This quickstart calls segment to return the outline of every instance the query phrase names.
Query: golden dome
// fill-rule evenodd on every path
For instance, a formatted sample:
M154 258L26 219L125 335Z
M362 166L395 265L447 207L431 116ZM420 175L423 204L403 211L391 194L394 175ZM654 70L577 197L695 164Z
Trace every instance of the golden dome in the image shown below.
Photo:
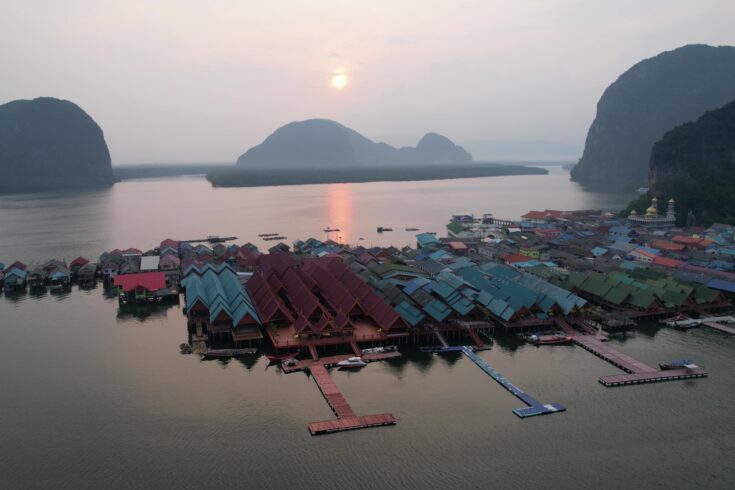
M637 213L635 209L630 212L630 216L637 216Z
M654 197L652 200L651 205L646 211L646 216L656 216L658 215L658 211L657 198Z

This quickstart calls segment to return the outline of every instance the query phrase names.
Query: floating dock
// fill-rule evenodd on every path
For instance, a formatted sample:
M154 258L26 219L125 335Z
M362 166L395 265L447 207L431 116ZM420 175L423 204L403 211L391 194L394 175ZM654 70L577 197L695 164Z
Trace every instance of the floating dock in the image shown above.
M352 356L334 356L323 358L319 360L311 360L299 361L295 364L290 366L282 365L283 371L287 373L304 370L308 370L315 381L325 399L337 418L332 420L313 422L308 425L309 430L312 435L316 435L381 426L394 425L397 421L392 414L388 413L360 416L356 414L334 382L326 367L335 365L339 362L347 359ZM366 354L361 357L365 362L372 362L402 356L399 352Z
M450 346L446 347L424 348L421 351L438 353L449 352L461 352L472 361L499 384L527 405L527 407L513 409L513 413L519 417L524 418L566 411L565 407L559 404L554 403L548 404L543 404L517 386L513 384L499 372L494 369L469 346Z
M701 325L730 335L735 335L735 328L725 325L719 323L711 322L703 322Z
M671 370L659 370L633 358L611 347L606 343L607 339L599 336L574 333L564 328L571 335L575 344L624 371L626 374L603 376L599 378L599 382L607 387L613 387L636 384L670 381L706 377L708 372L699 367L690 369L686 368ZM564 320L556 320L560 327L569 327Z

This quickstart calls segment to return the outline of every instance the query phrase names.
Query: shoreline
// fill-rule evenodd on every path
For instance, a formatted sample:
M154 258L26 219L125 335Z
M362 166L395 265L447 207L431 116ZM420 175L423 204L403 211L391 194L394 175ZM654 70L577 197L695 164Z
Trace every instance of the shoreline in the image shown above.
M219 170L206 174L206 179L214 187L257 187L291 185L382 182L421 181L503 176L530 175L545 175L549 173L547 169L522 165L489 164L491 165L465 165L448 167L436 166L390 167L370 167L355 169L332 168L312 169L237 169Z

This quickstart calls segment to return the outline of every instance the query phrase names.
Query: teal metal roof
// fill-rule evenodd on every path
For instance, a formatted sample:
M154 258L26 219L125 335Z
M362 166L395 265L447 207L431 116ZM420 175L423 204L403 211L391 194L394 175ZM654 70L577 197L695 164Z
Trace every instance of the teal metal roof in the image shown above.
M412 305L408 302L404 300L399 305L395 306L395 310L399 313L404 320L412 326L416 326L418 323L424 319L426 315L417 308Z
M434 244L439 244L439 241L434 234L428 233L421 233L416 235L417 242L421 248Z
M190 274L181 282L185 289L185 301L187 310L200 301L209 311L209 320L213 321L224 311L231 319L234 327L249 314L260 325L260 320L252 301L247 292L240 282L231 266L224 264L216 265L206 264L201 267L192 269Z

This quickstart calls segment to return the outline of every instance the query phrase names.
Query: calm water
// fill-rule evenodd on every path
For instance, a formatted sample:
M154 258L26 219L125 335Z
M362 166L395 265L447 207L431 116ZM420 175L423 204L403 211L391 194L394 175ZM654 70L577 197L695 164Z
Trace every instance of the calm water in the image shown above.
M52 257L72 259L80 254L96 258L103 250L133 246L144 250L158 245L163 238L194 239L214 235L239 236L239 242L251 241L265 250L274 242L262 242L257 235L261 233L280 233L288 237L287 242L312 237L323 239L331 237L345 243L371 245L415 245L415 232L404 231L407 226L443 234L451 214L492 212L497 216L516 219L531 209L580 209L587 208L620 209L631 199L631 195L586 193L578 184L569 181L569 174L560 167L551 167L548 175L498 177L434 181L288 186L229 189L214 189L201 176L174 179L124 181L107 190L78 194L32 194L0 196L0 262L18 259L34 261ZM376 233L377 226L390 227L396 231L380 234ZM328 227L339 228L341 232L328 235L322 231Z
M59 295L0 297L0 466L3 488L299 487L352 488L732 488L735 414L735 340L707 330L683 332L651 327L614 342L623 351L649 363L691 356L711 371L709 379L605 389L596 378L618 370L573 345L545 348L521 346L502 338L482 357L541 401L564 403L568 412L520 421L511 411L522 404L463 357L417 354L389 363L373 363L358 373L333 372L334 378L358 414L393 412L399 425L311 438L305 425L333 416L314 383L303 373L283 375L260 357L222 363L178 354L178 344L187 340L185 321L179 307L162 308L141 319L119 314L116 301L105 297L102 288ZM107 192L81 196L28 196L0 200L0 257L70 257L80 250L91 256L109 246L151 246L164 235L183 236L233 233L250 240L259 232L278 231L293 237L317 234L324 225L339 226L349 240L363 235L377 243L374 226L440 228L451 212L484 212L515 216L531 208L615 207L614 197L582 194L559 174L550 176L437 182L294 187L242 190L211 190L200 179L126 182ZM392 237L408 240L408 234L394 233Z

